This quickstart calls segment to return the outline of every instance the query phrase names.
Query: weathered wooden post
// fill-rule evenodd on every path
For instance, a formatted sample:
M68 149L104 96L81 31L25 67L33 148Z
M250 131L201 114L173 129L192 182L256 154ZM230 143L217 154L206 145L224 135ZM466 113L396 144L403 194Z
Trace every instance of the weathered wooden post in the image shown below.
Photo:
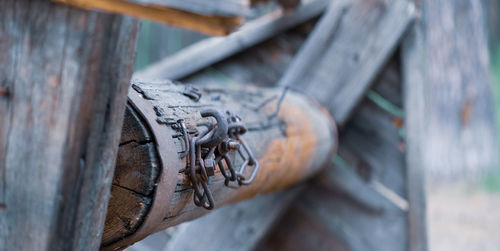
M99 246L107 207L129 83L132 71L137 30L137 22L130 18L81 10L45 1L9 0L3 1L0 10L0 246L2 250L96 250Z
M237 90L220 87L200 87L199 91L189 86L172 84L168 81L145 83L135 82L129 94L129 99L112 190L112 194L103 237L103 247L109 250L125 247L157 231L203 215L209 211L203 208L217 207L252 197L259 194L286 188L313 175L330 160L336 144L336 130L330 116L313 101L291 90L277 89L245 88ZM194 140L215 139L219 129L224 128L226 134L236 136L212 146L213 155L197 148ZM210 180L203 185L193 181L194 165L204 164ZM194 200L197 186L212 197L214 205L207 199L206 204L197 206ZM240 143L240 150L226 151L222 149L232 143ZM216 124L213 137L206 137L206 129ZM241 183L250 183L238 185L238 171L242 176ZM207 111L220 111L219 115ZM232 164L235 172L229 171ZM246 128L243 133L240 128Z

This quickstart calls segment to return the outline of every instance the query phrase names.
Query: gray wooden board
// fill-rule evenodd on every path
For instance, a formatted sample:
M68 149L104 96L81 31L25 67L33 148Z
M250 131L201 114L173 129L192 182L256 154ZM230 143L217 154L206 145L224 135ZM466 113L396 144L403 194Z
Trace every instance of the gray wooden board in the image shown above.
M353 108L359 101L395 48L414 16L414 6L406 0L390 0L366 1L358 0L345 3L338 1L333 2L329 9L299 52L279 83L282 86L288 86L305 91L327 107L339 124L345 124Z
M317 16L323 11L327 4L327 0L309 0L304 2L301 6L294 11L288 14L284 14L279 10L272 12L246 24L240 30L225 37L216 37L203 40L186 48L180 52L164 59L134 74L134 77L142 80L153 79L166 79L177 80L204 68L274 36L286 30Z
M423 151L425 151L425 146L423 141L428 137L425 132L426 122L423 118L425 111L425 87L423 83L425 82L425 60L423 30L421 24L417 22L410 30L402 45L401 55L404 108L405 112L407 153L406 157L408 182L409 218L410 237L409 246L409 251L424 251L428 249L428 242L426 230L427 226L426 219L426 205L424 181L425 173L425 166L423 162Z
M130 18L81 10L44 1L13 0L3 1L0 10L0 86L9 92L0 97L0 246L6 250L98 250L106 212L122 123L128 85L133 66L136 35L138 28L137 22Z

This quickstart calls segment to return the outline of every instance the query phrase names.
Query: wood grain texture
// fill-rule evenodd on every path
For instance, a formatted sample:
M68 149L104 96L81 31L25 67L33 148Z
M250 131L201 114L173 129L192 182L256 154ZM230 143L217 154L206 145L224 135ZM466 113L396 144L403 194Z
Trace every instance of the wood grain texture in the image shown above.
M398 42L406 30L408 25L414 17L414 8L412 4L404 0L388 1L384 0L370 1L356 0L358 1L333 1L328 10L297 55L295 59L279 83L282 86L289 86L302 90L316 99L323 105L329 108L330 112L340 125L345 124L351 112L390 56Z
M243 137L260 163L260 169L252 184L234 189L224 186L224 179L219 169L215 169L215 176L210 178L210 185L217 207L253 197L259 194L281 190L306 179L318 171L329 158L336 143L336 134L329 117L317 104L289 90L285 95L277 117L268 119L269 115L275 112L278 99L283 92L281 89L258 89L250 87L243 88L199 87L203 97L198 101L194 101L183 94L185 85L176 85L168 81L150 82L141 82L133 81L133 89L142 94L146 101L151 103L157 113L152 120L171 130L172 138L161 138L157 140L168 140L175 143L176 151L180 154L185 148L183 138L175 136L180 133L167 122L185 118L186 127L191 130L208 121L200 116L200 111L210 108L224 112L228 110L240 115L249 130ZM123 196L110 202L110 213L107 217L103 242L104 248L114 247L116 241L130 236L144 219L144 212L148 210L149 205L144 205L144 200L152 198L144 193L142 184L161 186L151 175L152 154L139 146L147 146L152 142L146 142L131 148L129 146L138 142L133 140L121 145L118 158L134 161L117 167L126 169L116 171L113 184L128 190L130 200ZM155 230L158 231L201 216L209 211L194 205L192 187L189 178L185 173L187 163L184 157L179 157L178 164L180 168L177 178L177 184L167 210L161 212L164 218ZM233 165L238 166L243 162L239 157L232 157ZM133 196L146 198L134 201ZM138 209L122 211L129 207Z
M103 233L101 246L105 246L135 232L143 222L143 217L145 217L150 209L154 197L154 193L161 169L161 162L157 153L154 138L151 133L145 122L129 103L125 111L125 115L116 165L112 185L111 192L112 196L109 201L108 210L106 217L105 226Z
M137 27L137 22L129 18L84 11L44 1L31 1L17 0L4 2L0 11L0 85L8 90L8 95L0 96L0 232L0 245L7 250L82 250L95 249L99 247L113 174L128 86L133 64Z
M257 44L318 15L324 11L328 1L322 0L308 0L292 13L284 14L282 10L276 10L244 25L240 30L233 33L226 37L205 39L188 47L176 54L151 65L145 69L135 73L134 78L147 80L148 79L170 79L175 80L180 79L196 72L204 68Z
M95 10L95 9L118 14L130 15L135 17L142 18L170 25L198 31L206 34L220 36L227 35L243 23L242 18L235 16L227 16L203 15L190 12L161 5L157 5L153 4L149 5L140 4L136 1L116 0L51 0L58 3L62 3L89 10Z

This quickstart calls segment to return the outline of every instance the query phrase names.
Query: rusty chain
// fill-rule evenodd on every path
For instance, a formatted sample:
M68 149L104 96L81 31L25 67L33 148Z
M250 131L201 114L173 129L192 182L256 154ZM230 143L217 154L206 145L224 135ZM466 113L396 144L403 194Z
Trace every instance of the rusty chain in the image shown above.
M177 121L178 127L181 130L185 144L185 150L180 153L182 158L186 157L188 162L185 173L189 178L194 191L193 196L193 200L195 205L211 210L215 207L215 203L213 195L209 187L210 177L215 175L216 168L218 168L223 176L225 185L234 188L243 185L249 185L254 180L259 169L259 164L246 142L241 136L246 133L247 129L239 116L228 111L224 115L213 109L209 109L201 112L203 118L213 117L216 123L197 128L197 130L193 137L188 132L182 119ZM241 158L241 165L235 170L235 159L231 159L230 153L235 153L234 156ZM247 168L253 168L249 176L245 176Z

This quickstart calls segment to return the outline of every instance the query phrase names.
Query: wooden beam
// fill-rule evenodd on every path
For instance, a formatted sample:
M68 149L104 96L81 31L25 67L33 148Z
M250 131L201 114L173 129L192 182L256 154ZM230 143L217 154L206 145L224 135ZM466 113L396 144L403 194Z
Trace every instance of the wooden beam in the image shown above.
M0 96L0 244L4 250L96 250L99 246L109 197L129 81L132 71L138 22L130 18L106 14L94 13L44 1L11 0L3 2L0 12L0 89L6 90Z
M422 159L427 137L425 130L427 123L422 119L425 113L425 57L424 42L422 26L420 22L416 22L409 31L407 37L403 40L401 57L402 67L402 79L403 83L406 138L407 154L406 158L407 164L409 214L408 216L410 232L409 241L409 251L426 251L428 248L426 206L425 177L425 166Z
M239 116L249 129L242 137L253 153L260 166L254 180L251 184L234 189L224 186L225 180L219 165L209 183L217 207L253 197L258 194L267 193L283 189L306 179L320 170L324 163L330 159L335 146L336 132L329 115L324 112L310 100L292 91L285 92L281 89L255 89L248 87L237 90L220 87L200 87L201 100L194 100L184 95L186 86L173 84L167 80L157 82L134 82L129 95L132 108L138 116L127 116L125 128L152 128L147 136L138 135L138 130L124 130L124 139L134 138L120 143L119 159L113 185L112 194L103 237L104 248L111 250L129 245L155 232L201 216L209 211L194 204L192 182L186 172L192 160L182 153L186 150L185 136L179 136L177 119L184 119L186 127L192 136L195 129L201 130L208 121L199 115L207 108L215 109L226 115L228 109ZM229 160L235 168L244 162L237 154ZM166 144L170 145L165 154L162 148ZM159 132L167 129L172 136ZM133 138L125 134L133 131ZM167 160L174 163L165 165ZM251 170L244 174L249 177ZM155 221L150 219L159 216ZM156 191L151 193L151 187Z
M308 0L303 2L301 6L289 14L284 14L282 10L276 10L244 25L240 30L222 38L211 38L203 40L184 49L180 52L151 65L145 69L135 73L133 78L142 79L169 79L176 80L187 76L208 66L231 56L297 25L315 17L322 13L327 5L328 1L324 0Z
M367 1L358 0L354 1L334 1L295 58L296 58L278 84L301 90L315 98L327 108L340 125L345 124L354 108L366 91L381 68L390 56L415 15L414 6L406 0L382 1Z
M235 29L242 24L242 18L235 16L226 16L206 15L198 14L161 5L154 4L154 2L118 0L51 0L55 2L67 4L88 10L96 9L113 13L129 15L183 28L195 30L206 34L220 36L229 34Z
M182 10L199 14L203 15L220 16L244 16L249 15L251 4L250 0L213 0L209 1L203 0L127 0L141 5L151 5L175 8Z

